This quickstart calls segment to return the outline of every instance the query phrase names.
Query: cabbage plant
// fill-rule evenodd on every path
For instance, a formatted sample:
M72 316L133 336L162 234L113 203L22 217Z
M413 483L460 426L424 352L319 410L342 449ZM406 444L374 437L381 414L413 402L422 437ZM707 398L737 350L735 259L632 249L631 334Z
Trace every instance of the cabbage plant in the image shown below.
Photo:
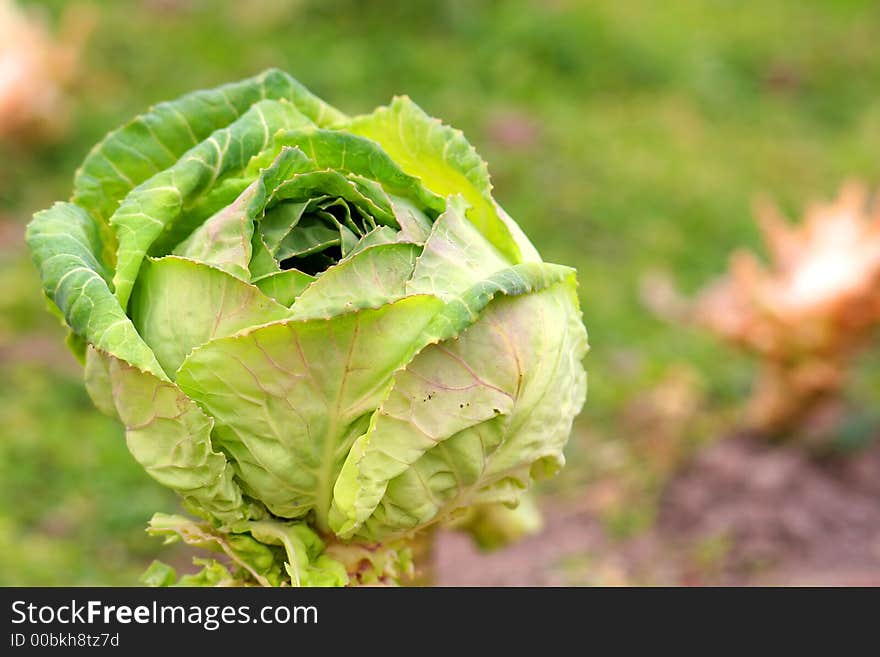
M86 387L97 408L123 422L129 451L153 479L179 493L192 517L156 514L149 531L220 552L221 559L202 560L203 570L182 580L186 584L334 585L398 581L411 569L407 545L419 531L487 504L515 505L534 479L552 474L565 462L562 451L586 392L582 359L588 347L571 268L544 262L518 226L493 199L486 165L461 133L430 117L405 96L368 114L350 117L325 103L283 72L271 70L256 77L159 104L106 136L92 149L75 175L72 198L35 215L26 234L46 294L70 328L68 344L84 364ZM155 565L147 581L170 584L174 573Z

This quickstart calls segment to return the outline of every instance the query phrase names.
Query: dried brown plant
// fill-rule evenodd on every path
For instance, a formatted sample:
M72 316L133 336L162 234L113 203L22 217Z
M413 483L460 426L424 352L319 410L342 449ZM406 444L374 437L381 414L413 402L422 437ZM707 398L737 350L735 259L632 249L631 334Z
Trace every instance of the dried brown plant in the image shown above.
M761 357L761 371L749 404L749 419L754 427L777 434L804 428L804 421L819 422L836 403L854 353L863 347L880 320L880 209L861 184L846 183L835 202L810 206L802 223L793 225L767 204L759 206L758 217L770 260L764 265L751 251L734 252L728 273L701 292L692 308L692 319L728 341Z
M52 33L44 16L35 11L26 11L10 0L0 0L0 141L30 142L51 140L63 134L68 122L70 110L68 91L77 73L83 46L94 22L94 11L86 5L70 4L64 12L56 35Z

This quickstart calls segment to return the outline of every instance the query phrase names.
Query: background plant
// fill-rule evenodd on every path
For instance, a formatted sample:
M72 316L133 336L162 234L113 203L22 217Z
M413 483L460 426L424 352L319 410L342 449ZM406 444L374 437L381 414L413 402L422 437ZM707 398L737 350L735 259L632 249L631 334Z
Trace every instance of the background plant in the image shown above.
M770 207L764 207L758 217L771 260L765 266L751 252L739 251L733 254L728 274L706 287L696 298L690 311L693 321L759 358L760 370L749 402L747 422L757 431L779 437L810 437L814 442L833 437L844 415L841 394L849 378L852 361L871 339L880 320L880 302L877 297L880 278L880 214L864 186L853 182L845 186L833 203L813 204L799 223L793 225Z

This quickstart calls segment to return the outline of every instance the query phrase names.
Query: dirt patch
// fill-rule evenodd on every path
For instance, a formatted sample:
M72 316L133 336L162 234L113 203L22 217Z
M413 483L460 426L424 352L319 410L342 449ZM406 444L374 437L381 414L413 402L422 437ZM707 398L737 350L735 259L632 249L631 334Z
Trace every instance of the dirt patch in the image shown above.
M542 506L546 526L539 535L524 539L513 545L491 552L480 552L466 535L450 531L441 532L438 536L434 563L436 583L441 586L568 586L658 584L676 582L682 579L675 561L652 532L627 541L616 540L607 535L601 522L589 511L577 504L544 499Z
M545 532L504 549L486 555L474 548L467 537L450 532L439 534L435 563L437 584L459 586L518 586L642 584L653 585L744 585L767 584L794 585L880 585L880 444L853 456L819 459L794 446L776 446L746 437L734 437L720 441L703 452L669 483L661 499L657 527L631 540L612 540L596 518L577 504L545 499Z
M706 537L719 537L730 545L724 560L725 583L852 584L880 585L880 444L850 457L817 458L793 446L774 446L745 436L722 441L702 454L668 486L662 501L657 532L670 544L692 543Z

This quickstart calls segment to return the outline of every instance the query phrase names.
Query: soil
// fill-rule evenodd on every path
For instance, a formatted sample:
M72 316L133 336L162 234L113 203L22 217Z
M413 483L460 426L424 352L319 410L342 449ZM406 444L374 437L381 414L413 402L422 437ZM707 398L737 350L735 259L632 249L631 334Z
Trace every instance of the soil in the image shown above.
M817 457L794 445L774 445L746 435L725 438L705 450L668 483L662 496L655 528L623 541L609 536L602 524L583 504L545 499L545 531L512 546L487 554L478 552L467 537L450 531L439 534L435 560L436 583L448 586L645 585L819 585L880 586L880 443L849 456Z

